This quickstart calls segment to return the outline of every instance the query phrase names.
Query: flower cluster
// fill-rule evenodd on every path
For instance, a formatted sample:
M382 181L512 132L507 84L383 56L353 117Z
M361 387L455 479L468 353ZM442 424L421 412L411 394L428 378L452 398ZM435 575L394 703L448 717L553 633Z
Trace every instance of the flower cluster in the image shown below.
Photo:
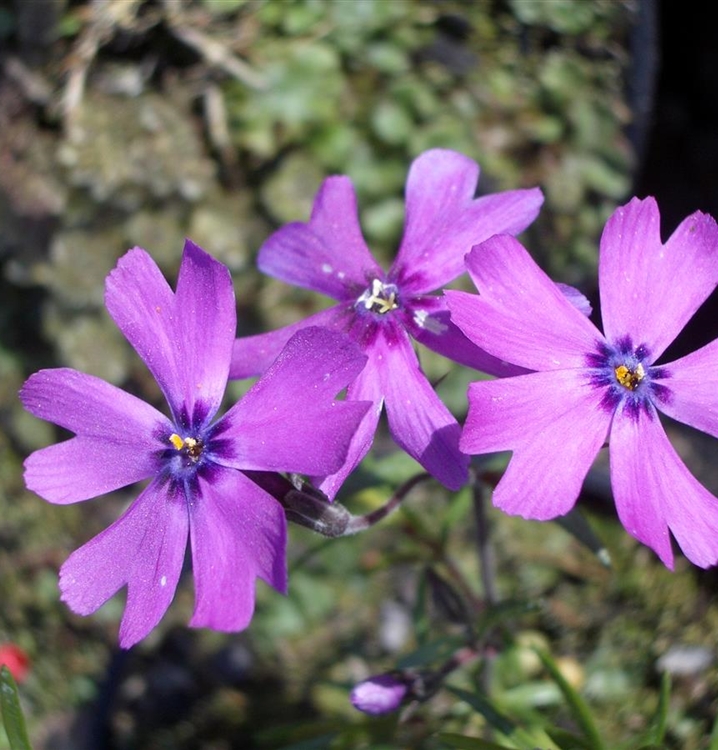
M106 305L111 316L148 367L167 400L169 415L96 377L65 368L40 371L28 379L20 395L28 411L74 433L74 437L31 454L26 461L26 484L50 503L81 502L146 479L145 487L116 522L71 555L60 572L61 596L75 613L90 614L126 585L127 597L119 641L126 648L146 636L158 624L174 597L189 542L195 586L195 607L190 624L229 632L245 628L253 615L255 578L286 592L286 519L317 520L334 536L357 529L343 512L325 513L346 478L368 453L383 409L394 441L448 489L465 485L470 456L500 451L514 453L494 493L494 504L506 511L542 521L566 514L577 500L586 474L602 445L609 443L612 485L618 514L627 530L672 567L671 533L689 559L704 567L718 562L718 500L695 480L671 446L657 412L718 437L718 341L671 363L656 362L718 283L718 225L707 215L694 213L662 244L656 201L635 199L612 215L601 238L599 272L603 333L589 320L590 306L579 292L549 280L514 237L535 219L543 198L538 188L475 197L479 166L456 152L432 149L414 161L407 180L405 230L394 264L385 272L372 257L361 235L353 186L347 177L328 177L316 197L310 221L282 226L260 248L258 264L265 273L334 298L336 305L278 331L236 339L236 308L229 271L190 241L185 246L175 292L147 253L137 247L122 257L106 281ZM422 371L411 339L457 362L497 377L470 385L468 417L463 431ZM403 700L405 686L375 681L355 693L355 700L372 709ZM228 379L261 376L247 394L217 419ZM439 290L467 270L479 293ZM280 475L309 476L316 486L305 493Z

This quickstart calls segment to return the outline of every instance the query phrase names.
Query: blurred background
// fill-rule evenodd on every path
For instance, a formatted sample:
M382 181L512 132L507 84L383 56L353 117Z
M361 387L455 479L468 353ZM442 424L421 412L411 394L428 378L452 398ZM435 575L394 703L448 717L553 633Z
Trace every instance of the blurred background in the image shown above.
M122 594L89 619L74 616L58 601L57 572L67 554L115 519L137 489L72 507L53 507L24 490L20 465L28 453L59 438L53 428L23 413L15 394L25 378L40 367L72 366L157 401L157 388L103 309L103 282L118 257L135 244L146 248L174 281L185 235L229 266L235 282L241 335L276 328L320 308L321 298L262 277L254 267L255 253L268 234L286 221L307 220L315 191L327 174L348 174L357 189L365 237L380 258L389 263L402 233L404 180L411 160L428 147L451 147L480 162L480 193L539 185L547 198L540 218L521 238L548 272L596 300L597 239L609 214L634 194L657 196L666 237L686 215L698 209L718 215L718 48L710 26L675 3L650 0L139 0L0 0L0 652L21 660L21 694L35 748L61 749L445 748L436 732L482 733L485 721L472 708L444 691L414 710L378 720L354 712L346 698L353 683L411 657L425 664L428 644L449 643L460 629L445 596L452 570L481 598L468 492L452 496L433 484L418 489L392 519L359 538L327 541L291 528L289 596L285 599L259 586L257 614L248 632L230 636L186 629L192 606L191 579L186 578L167 617L148 639L128 653L116 648ZM617 525L600 463L583 506L614 562L610 570L560 526L525 522L490 511L500 597L521 604L507 626L491 671L490 692L506 713L530 726L571 724L560 693L542 670L530 646L546 647L588 701L609 747L632 747L658 706L661 672L673 675L666 748L715 750L709 735L718 706L716 573L694 569L680 557L672 574ZM380 436L376 451L341 498L357 513L377 506L418 469ZM718 490L715 442L670 424L670 437L691 468L714 493ZM479 376L422 353L422 360L458 419L464 418L466 382ZM680 355L718 336L716 299L711 298L667 355ZM239 382L228 395L236 399L248 385Z

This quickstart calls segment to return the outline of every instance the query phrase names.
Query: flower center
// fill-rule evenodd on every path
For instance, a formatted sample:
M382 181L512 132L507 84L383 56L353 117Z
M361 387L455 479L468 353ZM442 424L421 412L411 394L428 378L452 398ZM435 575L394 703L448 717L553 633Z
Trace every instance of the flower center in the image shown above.
M619 365L614 368L615 377L618 383L629 391L634 391L646 375L643 365L639 362L634 367L630 368L623 364Z
M201 457L203 450L203 444L202 440L196 438L190 437L181 438L178 434L174 433L168 438L175 449L183 455L189 458L191 461L196 463Z
M394 284L386 283L374 278L370 287L366 289L358 299L356 304L364 306L367 311L383 315L397 308L398 287Z

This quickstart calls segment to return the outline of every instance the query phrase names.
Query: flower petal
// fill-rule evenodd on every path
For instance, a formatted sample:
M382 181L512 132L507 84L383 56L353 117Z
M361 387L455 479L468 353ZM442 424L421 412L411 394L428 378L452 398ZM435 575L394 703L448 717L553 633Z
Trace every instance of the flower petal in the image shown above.
M236 313L231 281L227 269L188 240L184 250L177 296L173 293L156 264L144 250L135 247L122 257L106 281L106 306L117 325L145 362L166 396L176 421L182 421L194 415L197 422L207 422L219 407L226 384L233 341L236 334Z
M505 473L494 491L493 500L495 505L508 513L539 520L548 520L567 513L575 503L586 475L605 440L611 416L601 405L596 392L577 370L532 373L511 378L471 383L468 394L469 410L460 445L462 450L473 455L511 450L513 454Z
M374 359L374 352L370 348L366 352L370 360L348 387L346 400L371 404L352 437L345 460L338 470L328 475L319 475L312 477L315 484L330 500L334 499L346 479L366 455L371 448L384 402L379 374Z
M506 234L492 238L473 249L466 257L467 268L479 292L479 296L456 291L444 292L452 320L472 342L496 357L529 370L552 370L584 367L586 354L595 351L602 338L599 332L537 265L518 241Z
M425 296L414 299L403 316L404 325L414 338L423 345L449 359L482 372L501 377L525 373L526 370L492 356L471 342L451 320L445 297Z
M378 370L381 380L390 432L395 442L439 481L452 490L458 490L466 483L469 459L459 449L460 425L436 394L420 367L411 343L403 329L397 327L392 331L383 332L377 337L372 354L372 362Z
M609 341L616 341L628 335L637 343L648 347L652 361L656 360L677 335L718 283L718 224L709 216L698 211L683 221L664 245L660 238L660 215L655 199L634 199L626 205L617 209L606 224L600 244L599 278L604 334Z
M218 459L225 465L240 469L294 472L316 475L324 475L335 471L343 464L353 435L369 406L365 403L335 400L336 395L357 377L367 359L346 335L320 328L303 329L295 334L272 365L241 401L228 412L218 425L230 447L226 456Z
M336 176L325 179L316 196L310 222L306 224L297 222L286 225L271 235L260 248L257 264L264 273L289 283L317 291L339 300L351 299L361 293L370 278L383 278L383 273L369 252L362 235L358 219L356 196L351 182L347 177Z
M509 191L474 199L479 173L478 164L459 153L442 149L434 149L424 153L413 162L408 175L406 187L406 214L404 234L391 276L399 283L403 293L419 294L437 290L464 272L464 256L472 246L498 233L518 234L536 218L544 197L539 189Z
M667 567L673 569L673 554L669 533L670 529L687 558L700 567L710 567L718 562L718 500L701 485L689 471L671 445L656 412L641 411L629 415L617 413L611 429L610 440L611 479L617 511L622 524L631 535L653 549Z
M262 374L275 360L289 340L296 332L313 326L337 330L349 330L352 320L352 313L341 305L336 305L328 309L323 310L295 323L270 332L236 339L234 343L231 366L229 375L230 379L242 379Z
M718 438L718 391L715 378L718 371L718 339L679 360L659 367L665 377L655 381L667 389L668 394L665 399L657 400L656 407L670 417Z
M25 479L28 487L50 502L65 504L91 498L151 476L157 469L158 451L162 449L161 436L171 434L170 421L150 405L98 378L66 368L39 371L29 378L20 392L20 397L26 409L36 416L78 433L79 437L36 451L27 458L25 464Z
M194 504L191 510L190 528L196 604L190 624L194 627L207 627L226 632L234 632L244 629L252 619L255 599L255 579L259 577L284 594L287 586L286 553L286 522L283 509L278 502L238 470L218 468L208 479L200 477L200 501Z
M187 540L189 524L186 499L183 494L168 494L168 485L153 481L118 520L71 555L61 568L60 577L61 597L76 614L87 615L93 613L122 587L128 585L127 599L120 629L120 646L128 648L146 636L159 622L172 601L181 572Z

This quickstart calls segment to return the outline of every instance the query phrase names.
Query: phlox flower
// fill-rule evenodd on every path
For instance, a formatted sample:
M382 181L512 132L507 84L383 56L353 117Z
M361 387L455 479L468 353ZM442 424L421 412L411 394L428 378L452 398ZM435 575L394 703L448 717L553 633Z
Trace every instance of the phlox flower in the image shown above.
M253 614L255 578L260 578L280 592L286 592L286 521L281 505L251 480L244 471L282 471L314 474L334 471L343 463L351 437L369 405L334 401L334 396L356 377L366 359L348 338L322 329L308 329L295 336L252 389L219 420L213 421L224 395L236 329L236 311L231 279L226 268L187 240L175 293L147 252L136 247L121 258L106 280L106 304L110 315L150 369L169 404L169 418L150 405L101 379L66 368L43 370L27 379L20 396L27 411L75 433L75 437L32 453L26 461L26 485L51 503L64 504L86 500L141 480L150 482L118 520L71 555L59 572L62 598L76 614L90 615L126 584L127 598L120 629L120 644L127 648L146 636L160 621L175 594L189 538L195 586L195 606L190 625L235 632L247 626Z
M665 243L661 243L659 210L654 199L635 199L615 212L605 226L600 243L599 278L603 334L568 302L515 239L505 236L491 238L469 253L466 266L480 294L447 292L452 319L471 340L493 354L535 372L501 380L472 383L469 389L469 413L460 445L468 454L513 451L507 470L494 491L494 503L506 512L544 521L564 514L574 505L586 475L600 448L608 441L612 490L619 518L630 534L653 549L667 566L673 568L671 532L687 557L702 568L718 562L718 501L691 474L669 442L657 412L718 437L718 340L676 361L657 365L659 358L718 283L718 226L710 216L697 212L685 219Z
M450 321L443 297L431 294L464 272L464 256L471 246L499 232L514 234L526 228L536 216L543 199L539 189L511 191L475 198L479 166L459 153L438 149L425 152L411 164L406 186L406 213L403 237L395 260L387 273L380 267L365 244L358 221L356 196L350 179L344 176L329 177L321 185L308 223L289 223L270 236L260 249L257 263L262 271L281 280L325 294L339 304L277 331L236 340L230 378L241 378L260 373L294 332L312 324L347 332L365 351L370 361L348 388L347 399L372 402L372 406L356 435L343 467L331 475L319 477L321 490L333 498L345 478L369 451L383 405L387 414L389 429L395 442L447 487L457 489L466 482L468 458L459 451L460 426L439 398L420 368L411 338L452 359L493 374L510 374L514 370L473 346Z

